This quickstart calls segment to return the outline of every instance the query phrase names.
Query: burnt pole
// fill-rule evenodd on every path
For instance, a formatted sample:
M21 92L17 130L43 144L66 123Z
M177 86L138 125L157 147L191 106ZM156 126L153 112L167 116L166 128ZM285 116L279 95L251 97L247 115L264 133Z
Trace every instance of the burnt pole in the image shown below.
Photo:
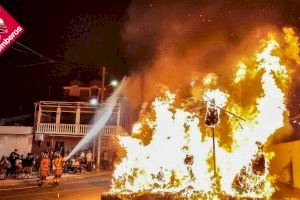
M215 142L215 133L214 129L216 128L212 127L212 132L213 146L213 162L214 172L214 176L215 178L217 174L216 171L216 157Z
M215 102L215 99L211 99L209 103L207 105L207 110L205 118L205 125L210 128L211 128L212 132L212 136L213 146L212 150L213 152L213 163L214 173L214 177L216 177L217 173L216 159L216 155L215 138L215 127L219 122L219 112Z

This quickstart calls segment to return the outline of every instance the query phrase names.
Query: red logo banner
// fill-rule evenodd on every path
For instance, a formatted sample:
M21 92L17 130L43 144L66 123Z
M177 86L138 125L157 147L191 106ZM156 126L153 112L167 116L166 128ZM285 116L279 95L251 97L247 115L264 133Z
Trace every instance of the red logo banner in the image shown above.
M0 7L0 55L6 49L24 32L24 28L15 20L14 19L1 5Z

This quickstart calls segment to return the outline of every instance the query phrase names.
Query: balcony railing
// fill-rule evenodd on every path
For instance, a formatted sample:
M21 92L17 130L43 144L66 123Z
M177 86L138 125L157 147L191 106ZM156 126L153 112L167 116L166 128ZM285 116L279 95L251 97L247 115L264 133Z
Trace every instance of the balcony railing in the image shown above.
M36 133L40 133L54 135L63 135L78 136L82 136L89 132L92 128L92 125L74 124L65 124L45 123L38 123L37 126ZM103 136L107 135L107 136L113 133L116 133L117 130L121 128L117 126L105 126L101 131Z

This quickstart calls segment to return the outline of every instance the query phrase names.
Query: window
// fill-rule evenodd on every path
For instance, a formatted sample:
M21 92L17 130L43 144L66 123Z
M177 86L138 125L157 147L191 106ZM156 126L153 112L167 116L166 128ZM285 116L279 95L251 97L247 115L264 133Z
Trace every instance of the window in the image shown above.
M70 90L70 91L69 95L72 96L79 96L80 95L80 91L78 86L72 86Z
M66 112L62 112L61 114L60 123L63 124L75 124L76 117L76 113Z
M98 96L98 88L92 88L91 91L91 96Z
M88 99L90 95L90 89L88 88L81 88L80 91L80 100L83 101L88 101Z

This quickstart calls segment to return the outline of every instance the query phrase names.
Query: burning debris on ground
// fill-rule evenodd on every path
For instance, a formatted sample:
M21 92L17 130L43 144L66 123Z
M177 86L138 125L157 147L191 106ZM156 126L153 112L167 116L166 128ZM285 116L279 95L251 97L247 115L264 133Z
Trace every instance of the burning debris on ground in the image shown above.
M178 97L178 95L165 87L164 93L157 96L140 117L140 119L134 126L130 136L123 136L119 138L121 147L125 150L125 156L116 167L113 177L111 192L103 196L103 199L241 199L269 199L275 191L274 178L269 172L269 163L273 155L272 152L267 152L264 147L270 137L287 122L286 116L286 95L289 90L289 78L292 72L290 64L298 60L298 50L293 42L298 40L293 30L285 27L282 32L270 32L267 37L262 39L251 55L243 56L236 64L236 74L231 79L231 83L224 85L219 81L220 77L214 74L209 74L201 81L191 83L191 96L186 98Z

